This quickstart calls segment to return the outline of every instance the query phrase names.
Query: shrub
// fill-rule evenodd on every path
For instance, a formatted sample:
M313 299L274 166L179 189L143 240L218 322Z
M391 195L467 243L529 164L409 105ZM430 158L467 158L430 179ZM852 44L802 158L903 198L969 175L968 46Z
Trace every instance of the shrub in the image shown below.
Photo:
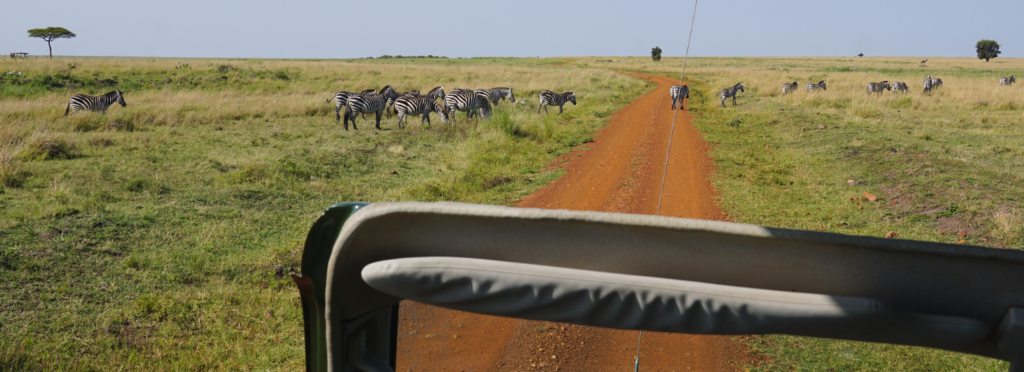
M23 158L33 160L73 159L82 156L80 152L72 142L62 138L38 138L27 145L21 154Z

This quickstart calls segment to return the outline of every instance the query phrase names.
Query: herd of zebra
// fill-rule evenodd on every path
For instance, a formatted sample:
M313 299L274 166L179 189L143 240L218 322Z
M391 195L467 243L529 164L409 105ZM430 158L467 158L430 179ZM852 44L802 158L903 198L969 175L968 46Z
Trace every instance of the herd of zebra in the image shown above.
M421 123L430 124L429 113L436 113L445 124L450 120L455 123L454 113L458 111L466 112L467 120L476 115L488 120L492 111L492 106L496 106L501 100L507 99L515 105L516 101L512 88L502 87L487 89L454 89L446 94L442 86L435 87L423 96L417 89L401 93L394 90L389 84L379 90L370 89L359 92L339 91L326 102L335 101L336 120L342 120L341 110L344 110L344 127L347 131L350 119L354 130L358 130L355 121L356 117L370 113L376 113L376 128L381 130L380 123L382 114L390 118L393 112L398 118L398 127L403 129L409 115L421 115ZM543 107L546 113L548 105L558 105L560 114L565 103L570 102L576 105L575 92L557 93L546 90L539 94L540 104L538 111Z

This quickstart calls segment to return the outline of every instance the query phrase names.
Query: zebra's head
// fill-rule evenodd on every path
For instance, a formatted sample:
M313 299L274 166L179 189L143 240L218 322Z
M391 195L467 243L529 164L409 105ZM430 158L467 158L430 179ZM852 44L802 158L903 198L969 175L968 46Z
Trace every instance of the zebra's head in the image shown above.
M577 105L576 97L576 93L574 92L569 92L567 99L567 100L572 102L574 104L572 105Z
M116 98L116 102L120 104L122 107L126 107L126 103L124 100L122 91L116 90L115 91L111 93L114 93Z
M826 83L824 80L822 82L821 80L818 84L822 90L826 90Z
M737 90L741 92L745 92L743 87L743 83L742 82L736 85Z
M514 96L512 88L509 88L506 97L509 100L514 103L516 100Z
M445 92L443 86L443 85L435 88L428 92L428 96L433 95L431 94L436 94L438 98L444 100L445 96Z
M384 86L386 87L381 88L378 94L381 95L387 96L393 98L398 98L398 93L389 85Z
M448 122L448 107L440 102L434 102L434 110L441 119L443 124Z

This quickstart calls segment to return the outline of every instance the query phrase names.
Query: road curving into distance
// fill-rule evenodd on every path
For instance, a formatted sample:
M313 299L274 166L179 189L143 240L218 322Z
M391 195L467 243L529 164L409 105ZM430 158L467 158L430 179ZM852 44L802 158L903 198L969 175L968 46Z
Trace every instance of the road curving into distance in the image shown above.
M666 180L661 215L666 216L720 220L727 219L716 204L716 192L709 179L714 167L707 155L709 148L694 127L688 111L671 111L668 89L678 81L663 76L630 75L656 84L656 88L618 111L591 144L558 160L566 172L561 178L516 203L516 207L599 211L656 215L663 174ZM638 332L616 330L470 314L404 301L400 315L398 371L624 371L632 369L636 352ZM746 358L744 347L729 337L687 335L646 332L641 349L641 371L735 371ZM676 118L667 175L663 172L674 113Z

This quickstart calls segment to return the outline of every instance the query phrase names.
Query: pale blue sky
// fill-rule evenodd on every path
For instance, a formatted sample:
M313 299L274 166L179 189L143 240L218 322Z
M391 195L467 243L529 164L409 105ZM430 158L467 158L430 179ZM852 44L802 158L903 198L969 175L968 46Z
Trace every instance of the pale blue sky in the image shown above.
M4 1L0 35L0 55L20 50L35 55L47 55L46 42L27 37L27 29L57 26L68 28L79 36L75 39L53 41L55 55L110 56L299 58L348 58L384 55L442 55L452 57L495 56L608 56L649 55L652 46L660 46L668 56L683 56L693 0L673 1L430 1L265 1L172 0L168 1L48 0ZM861 52L869 56L974 56L973 46L979 39L995 39L1002 45L1003 57L1024 57L1024 34L1020 19L1024 16L1024 1L874 0L848 1L797 0L793 1L734 0L705 0L699 3L691 56L851 56Z

